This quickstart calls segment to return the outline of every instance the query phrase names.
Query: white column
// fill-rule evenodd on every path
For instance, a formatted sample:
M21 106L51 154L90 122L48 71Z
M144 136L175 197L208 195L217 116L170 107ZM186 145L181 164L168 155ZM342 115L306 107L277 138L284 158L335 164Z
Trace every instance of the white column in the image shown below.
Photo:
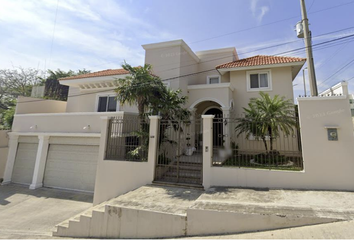
M35 189L39 188L43 186L43 180L46 162L47 158L49 143L49 136L45 136L42 135L38 136L39 140L36 158L35 166L33 176L32 183L29 188L31 189Z
M150 121L149 138L148 158L149 170L152 174L150 175L152 176L151 181L155 180L154 179L155 169L157 161L158 154L157 149L158 151L159 131L160 121L161 117L159 116L149 116Z
M4 175L4 179L2 185L4 185L10 183L11 181L13 169L16 156L18 144L18 140L19 136L10 133L8 134L9 138L9 147L7 160Z
M203 175L203 183L204 189L206 189L210 188L211 176L212 159L213 155L213 121L214 115L202 115L203 123Z
M224 107L226 108L222 108L223 114L223 119L224 117L223 124L223 134L225 142L224 141L224 146L226 149L230 149L230 124L228 122L228 118L230 118L230 108L228 107ZM226 126L225 124L226 122Z

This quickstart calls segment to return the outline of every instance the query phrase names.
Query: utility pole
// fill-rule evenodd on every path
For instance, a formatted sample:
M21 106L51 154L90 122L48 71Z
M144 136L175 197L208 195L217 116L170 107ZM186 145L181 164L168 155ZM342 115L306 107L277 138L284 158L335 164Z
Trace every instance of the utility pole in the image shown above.
M305 75L305 71L307 68L307 67L303 69L303 77L304 91L304 97L307 97L306 88Z
M314 66L313 54L312 49L312 41L311 32L309 29L309 27L307 15L305 3L305 0L300 0L301 6L302 17L302 21L304 33L304 38L307 57L308 71L309 80L311 96L318 96L318 92L316 78Z

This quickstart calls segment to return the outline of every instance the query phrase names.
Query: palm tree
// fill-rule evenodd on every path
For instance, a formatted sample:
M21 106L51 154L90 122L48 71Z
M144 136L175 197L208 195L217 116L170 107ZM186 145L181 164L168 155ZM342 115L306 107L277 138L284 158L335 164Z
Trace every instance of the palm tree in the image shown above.
M162 91L165 87L159 77L155 76L151 73L152 69L151 65L146 64L142 67L133 67L125 62L122 67L129 72L129 75L124 78L118 79L118 86L115 90L117 94L117 100L122 104L137 105L140 119L143 120L145 112L148 110L151 103L158 101L162 96Z
M266 139L269 138L270 152L273 152L273 141L282 133L287 136L293 133L297 126L297 122L295 118L295 107L291 100L276 95L272 98L267 93L260 92L260 98L251 99L248 105L248 108L244 108L245 113L245 117L238 120L238 124L235 128L235 131L238 132L238 136L245 132L247 139L252 135L257 139L261 139L263 142L267 153L269 153Z

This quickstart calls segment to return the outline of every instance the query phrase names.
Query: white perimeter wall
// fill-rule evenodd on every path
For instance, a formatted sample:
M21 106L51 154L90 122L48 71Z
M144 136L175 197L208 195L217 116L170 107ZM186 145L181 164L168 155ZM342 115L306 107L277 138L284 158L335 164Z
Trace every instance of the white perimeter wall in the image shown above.
M64 101L51 100L47 100L40 98L24 97L20 96L17 100L16 110L16 114L20 114L41 113L61 113L65 112L67 103Z
M211 167L211 163L204 160L204 186L230 186L241 187L274 188L313 189L344 190L354 190L354 146L353 127L348 98L344 97L324 97L320 98L298 98L299 109L304 162L305 170L300 172L246 169L231 167ZM338 126L339 141L328 141L326 126Z
M122 194L148 184L151 184L154 178L154 170L156 157L158 120L156 118L150 120L150 134L148 158L148 162L138 162L120 161L105 159L108 119L102 116L101 123L101 133L100 146L98 160L93 204L96 205ZM151 136L155 136L152 139Z

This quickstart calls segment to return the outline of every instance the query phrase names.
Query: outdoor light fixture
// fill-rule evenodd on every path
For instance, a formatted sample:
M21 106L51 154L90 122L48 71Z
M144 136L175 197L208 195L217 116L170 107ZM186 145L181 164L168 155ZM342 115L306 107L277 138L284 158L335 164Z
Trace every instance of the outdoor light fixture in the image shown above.
M83 129L85 130L89 130L90 129L90 125L86 125L88 126L84 126Z
M37 129L37 125L34 125L29 128L31 129L35 129L33 130Z

